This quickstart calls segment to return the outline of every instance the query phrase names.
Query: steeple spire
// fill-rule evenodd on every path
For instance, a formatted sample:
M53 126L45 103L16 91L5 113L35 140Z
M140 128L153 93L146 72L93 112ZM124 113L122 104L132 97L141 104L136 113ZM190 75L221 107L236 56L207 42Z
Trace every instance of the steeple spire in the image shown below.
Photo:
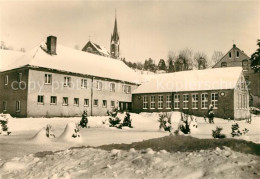
M120 44L118 31L117 26L117 19L116 8L115 10L115 20L113 32L111 36L111 40L110 45L111 43L110 49L111 57L114 58L118 58L119 56L119 44Z

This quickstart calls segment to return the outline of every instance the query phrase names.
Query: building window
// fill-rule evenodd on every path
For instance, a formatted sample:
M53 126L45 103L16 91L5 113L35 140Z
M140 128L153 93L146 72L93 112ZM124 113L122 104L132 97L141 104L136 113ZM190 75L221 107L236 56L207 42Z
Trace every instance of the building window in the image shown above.
M17 82L21 82L22 80L22 73L18 73L17 78Z
M243 108L242 103L242 94L240 94L240 109L242 109Z
M106 108L107 106L107 100L103 100L102 103L102 107Z
M101 81L97 81L97 90L102 90L102 82Z
M7 102L5 101L3 101L3 111L6 112L7 110Z
M111 92L115 92L115 83L110 83L110 90Z
M201 96L201 108L203 109L207 109L208 105L208 94L206 93L202 93Z
M50 74L45 74L45 84L51 84L52 82L52 75Z
M218 107L218 93L212 93L211 96L211 103L216 110Z
M115 106L115 101L111 101L111 107L114 108Z
M68 106L68 97L63 97L63 104L64 106Z
M188 94L184 94L183 97L183 109L188 109L189 99L189 95Z
M233 57L232 56L230 51L229 54L229 58Z
M244 71L248 71L248 60L243 60L242 63L242 67Z
M20 112L21 108L21 104L20 101L16 101L16 112Z
M179 109L180 107L180 95L179 94L175 94L174 97L174 109Z
M163 109L163 96L161 95L159 96L158 97L158 109Z
M44 96L42 95L38 95L38 101L37 99L38 104L44 104Z
M172 107L171 99L171 95L167 95L166 98L166 109L171 109Z
M236 58L239 58L239 51L237 51L236 56Z
M57 104L57 97L55 96L51 96L50 103L51 104Z
M94 99L94 104L92 105L97 106L98 106L98 100L96 99Z
M74 106L79 106L79 98L74 98Z
M5 75L4 82L5 85L8 85L8 75Z
M147 109L148 107L148 100L147 96L144 96L143 99L143 109Z
M131 93L131 86L127 85L122 85L123 91L125 93Z
M221 65L221 67L227 67L227 63L226 62L222 62Z
M71 82L71 78L69 77L64 77L64 86L66 87L70 87Z
M89 99L84 99L84 105L85 107L89 106Z
M151 109L155 109L155 96L151 96L150 99L150 107Z
M249 78L249 76L245 76L244 79L245 77L245 81L248 88L249 88L250 83Z
M87 79L81 79L81 88L87 88Z
M198 94L192 94L192 109L198 109Z

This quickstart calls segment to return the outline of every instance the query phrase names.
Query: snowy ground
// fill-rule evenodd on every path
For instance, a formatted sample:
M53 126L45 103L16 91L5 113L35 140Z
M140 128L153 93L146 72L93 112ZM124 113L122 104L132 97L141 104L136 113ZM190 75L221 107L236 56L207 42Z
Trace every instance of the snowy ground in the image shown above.
M196 158L195 163L189 160L181 160L181 158L185 159L189 154L185 153L177 154L159 154L145 155L140 151L134 153L128 152L121 152L120 157L116 157L116 160L112 157L113 153L96 149L66 150L70 147L75 146L98 146L106 144L111 144L130 143L169 135L170 133L158 130L158 114L141 113L143 114L131 114L133 129L127 128L120 129L110 128L101 122L108 118L107 116L97 117L88 117L90 128L80 130L81 140L69 141L63 137L59 137L64 131L67 123L72 122L79 123L80 118L12 118L9 121L9 130L12 132L10 136L0 136L0 171L2 178L26 178L30 177L35 178L54 177L58 178L63 177L68 178L73 177L82 178L87 177L102 178L119 176L121 178L127 177L129 178L138 177L153 178L158 175L159 179L165 176L170 172L169 176L182 177L178 172L183 172L182 166L186 166L189 172L185 173L189 179L189 173L196 178L205 177L221 178L221 175L216 174L220 172L224 176L229 176L224 166L211 175L207 174L207 164L210 160L214 161L214 165L227 166L234 172L234 176L229 178L233 178L242 171L243 166L248 166L252 161L252 168L257 167L259 163L259 157L255 159L254 156L238 153L231 151L235 156L234 160L226 160L225 151L206 151L202 153L193 153L190 157ZM197 118L198 124L198 129L191 131L191 135L198 138L212 138L211 134L213 129L219 126L223 128L223 132L227 137L231 137L231 126L234 122L216 118L214 124L205 123L204 118ZM251 125L243 121L237 121L241 130L245 128L249 129L248 135L242 138L256 143L260 143L260 116L254 116ZM55 130L56 139L47 140L38 132L48 124L51 124ZM40 158L30 154L42 151L56 151L58 150L65 150L48 156ZM172 119L174 128L177 126L180 116L179 112L173 112ZM255 176L259 177L258 172L251 177ZM122 120L125 115L121 115ZM239 178L243 178L241 173ZM221 155L220 160L217 156ZM54 166L51 169L49 165ZM81 160L80 156L84 156Z

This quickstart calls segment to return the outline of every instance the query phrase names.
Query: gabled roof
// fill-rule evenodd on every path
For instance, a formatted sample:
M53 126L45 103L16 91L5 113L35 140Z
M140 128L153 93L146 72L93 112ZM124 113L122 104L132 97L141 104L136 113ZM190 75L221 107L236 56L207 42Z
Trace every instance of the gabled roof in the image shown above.
M212 66L213 69L216 65L217 67L217 64L219 64L228 54L232 49L238 49L240 52L241 53L245 55L249 60L251 58L249 57L248 56L245 52L241 50L234 44L233 43L233 47L221 58L218 62Z
M78 73L86 75L89 75L117 80L133 83L137 82L139 78L139 75L121 61L102 56L97 55L73 49L58 45L56 49L57 55L51 55L46 52L46 46L43 42L42 45L36 47L26 53L19 58L13 63L7 67L2 70L5 71L21 67L27 66L40 67L58 70L69 72Z
M13 63L15 60L25 54L23 53L25 52L16 51L12 50L8 50L0 49L0 70L1 72L3 68Z
M87 41L89 42L84 46L85 47L81 50L86 51L88 50L86 49L89 44L90 44L101 54L99 55L110 56L110 54L106 48L91 41Z
M203 91L210 90L233 89L235 89L238 81L242 73L242 67L228 67L224 68L219 68L200 70L196 70L177 72L158 75L157 77L148 82L144 83L137 88L132 94L147 93L153 93L174 92Z

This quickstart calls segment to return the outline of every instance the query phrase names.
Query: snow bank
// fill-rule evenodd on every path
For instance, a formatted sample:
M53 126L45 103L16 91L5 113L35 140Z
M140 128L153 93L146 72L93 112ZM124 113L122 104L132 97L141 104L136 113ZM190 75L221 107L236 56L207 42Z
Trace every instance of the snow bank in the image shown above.
M34 143L37 144L49 144L51 142L50 137L49 139L46 135L46 129L45 127L43 128L36 133L35 136L32 137L29 141Z
M82 140L81 136L78 131L78 129L75 123L73 122L69 122L66 126L65 130L64 131L57 139L57 141L75 142L80 143L82 142Z

